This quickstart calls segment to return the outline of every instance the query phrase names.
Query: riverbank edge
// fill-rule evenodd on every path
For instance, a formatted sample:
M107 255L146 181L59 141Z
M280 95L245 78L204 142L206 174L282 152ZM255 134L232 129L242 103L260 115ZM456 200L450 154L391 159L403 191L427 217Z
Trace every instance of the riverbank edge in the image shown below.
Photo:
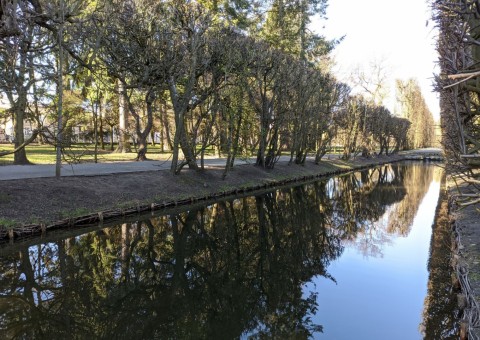
M424 316L421 328L424 339L440 339L446 338L446 334L460 338L460 336L466 334L468 328L462 317L465 312L465 306L460 302L464 300L459 281L456 274L456 236L451 223L449 195L446 184L447 182L447 176L446 171L442 171L439 194L432 229L432 233L430 241L430 254L428 264L428 269L429 275L427 289L427 295L424 306ZM463 337L460 339L467 339Z
M458 205L458 196L469 192L468 186L463 182L455 179L452 173L448 173L446 183L446 193L448 201L448 210L451 227L454 238L452 264L457 282L461 292L458 296L458 307L463 309L463 315L460 321L460 339L480 339L480 221L478 221L478 212L475 211L475 206L471 206L464 208Z
M272 170L267 170L251 165L242 165L235 167L225 180L213 179L219 182L212 185L206 184L204 178L192 176L182 185L191 191L189 196L185 198L185 193L171 192L164 193L163 197L158 196L118 203L113 201L102 207L78 214L73 210L68 218L58 219L49 219L33 223L25 223L30 217L26 211L22 219L14 224L5 225L0 222L0 241L7 241L12 242L17 239L35 236L45 236L47 232L65 228L84 227L119 219L151 211L152 212L175 207L185 206L197 203L208 202L247 194L251 195L267 189L272 190L288 185L305 183L314 180L388 164L406 160L405 155L382 156L368 159L360 157L347 162L336 159L324 160L318 165L309 164L308 166L292 165L278 165ZM234 176L235 170L243 167L250 167L250 177L243 179L237 179L230 184L229 176ZM112 175L107 176L99 175L105 181L111 179ZM132 176L136 173L129 174L116 174L112 176ZM214 171L220 173L222 169L208 169L207 173ZM42 179L29 179L34 183L42 181ZM78 202L83 202L82 197L77 197ZM159 171L152 171L153 176ZM175 178L182 179L182 174ZM80 175L76 180L81 181ZM20 186L22 181L17 181Z

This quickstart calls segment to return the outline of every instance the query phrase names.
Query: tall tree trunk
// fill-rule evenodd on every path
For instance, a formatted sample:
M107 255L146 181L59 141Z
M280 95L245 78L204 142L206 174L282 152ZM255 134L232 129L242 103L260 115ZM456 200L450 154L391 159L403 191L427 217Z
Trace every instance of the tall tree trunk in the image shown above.
M141 125L141 120L139 115L134 108L130 100L127 101L130 112L135 118L136 122L137 146L137 154L136 161L143 161L148 160L146 156L148 144L147 140L151 130L153 126L153 102L155 101L156 97L152 89L147 92L145 99L147 110L147 122L145 127L142 132Z
M25 142L24 131L24 123L26 104L26 97L22 93L17 99L16 106L15 104L14 111L15 115L14 126L15 141L14 143L15 149L17 148ZM14 164L23 165L31 163L27 159L25 147L21 149L14 153Z
M100 141L100 145L102 150L105 150L104 133L103 124L103 120L105 105L102 98L99 101L99 112L98 110L99 116L99 129Z
M162 149L162 153L164 150L165 144L164 146L165 139L167 142L169 150L173 150L173 145L171 137L170 129L170 125L168 120L167 107L166 100L163 105L162 120L164 131L162 128L162 144L163 142Z
M123 83L118 79L118 90L119 96L118 100L119 108L119 128L118 145L115 151L117 153L126 153L131 152L130 137L127 132L128 124L128 116L126 108L125 97L125 91Z
M258 166L265 167L265 153L267 141L266 142L267 136L266 137L267 132L267 128L265 127L266 123L265 124L265 119L262 119L262 121L260 124L260 131L259 148L257 153L257 157L256 164Z
M186 133L185 125L182 118L182 123L178 124L180 125L177 130L179 133L179 138L180 146L185 158L185 162L188 166L189 168L194 170L198 170L198 165L197 165L194 151L195 145L188 140L187 131ZM181 171L181 166L180 169L176 169ZM182 117L184 116L183 114Z
M178 161L179 157L179 135L176 130L174 137L172 152L172 157L171 168L170 170L172 174L177 174ZM178 126L177 129L178 131Z
M110 133L110 151L114 151L114 130L113 126L111 126Z
M162 126L160 130L160 149L161 153L164 153L165 152L165 148L164 139L165 138L164 133L164 127Z
M27 105L27 93L28 89L25 84L26 80L25 78L27 74L27 56L26 43L22 42L20 45L20 65L17 76L15 78L17 98L14 98L14 96L11 92L7 93L11 105L14 110L14 130L15 140L14 145L16 149L25 142L24 129L24 125L25 113ZM14 155L14 164L24 165L25 164L30 164L27 158L25 148L20 148Z
M98 113L97 110L99 109L94 106L96 105L93 105L93 116L94 130L94 134L93 139L94 137L94 163L97 163L98 161Z
M300 26L300 58L302 61L306 61L306 51L307 47L306 38L307 29L308 11L307 13L308 7L307 0L301 0L301 6L300 13L301 17Z
M56 161L55 172L56 178L61 178L61 163L63 142L63 92L64 88L63 79L63 69L64 57L63 50L62 46L64 37L63 36L64 5L63 0L60 3L61 21L60 26L58 32L58 64L57 93L58 97L57 124L56 147Z
M148 135L142 133L142 134L138 136L137 143L137 154L136 161L143 161L148 160L146 156L147 152L148 145L147 138Z
M185 117L188 107L185 102L181 101L176 86L175 81L172 76L169 82L169 87L170 95L174 109L176 130L175 131L172 156L171 171L174 174L178 174L184 165L188 165L190 169L198 170L198 166L195 159L195 155L191 145L188 140L185 125ZM179 155L180 147L186 160L181 164L179 164Z
M152 146L154 147L156 145L155 138L155 132L153 129L150 133L151 143Z

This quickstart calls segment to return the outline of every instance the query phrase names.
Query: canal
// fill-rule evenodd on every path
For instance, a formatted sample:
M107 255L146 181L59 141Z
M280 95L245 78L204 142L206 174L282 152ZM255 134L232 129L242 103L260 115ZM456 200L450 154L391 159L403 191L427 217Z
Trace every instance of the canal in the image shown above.
M91 231L5 245L0 250L0 338L43 339L249 339L304 339L435 339L441 333L443 338L456 338L454 291L450 284L448 235L436 240L432 233L442 174L442 169L434 165L413 162L389 165L298 186L285 188L254 196L232 199L175 213L139 216L136 220L107 227L98 227Z

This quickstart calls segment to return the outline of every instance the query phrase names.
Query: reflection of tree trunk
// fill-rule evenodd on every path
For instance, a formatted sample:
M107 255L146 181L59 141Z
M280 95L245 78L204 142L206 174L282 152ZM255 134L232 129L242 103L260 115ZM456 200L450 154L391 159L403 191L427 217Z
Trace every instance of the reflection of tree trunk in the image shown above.
M70 314L71 313L70 298L71 295L68 274L67 270L68 270L66 258L65 244L66 240L62 240L57 243L58 247L58 252L60 272L61 279L62 285L62 293L64 297L64 302L61 308L61 314L65 327L65 334L73 334L71 329L71 325Z
M276 197L275 195L265 195L264 200L265 213L268 217L268 226L269 238L274 246L281 244L280 238L279 237L278 226L283 225L283 220L280 220L281 217L279 216L280 208L277 206ZM304 202L303 198L306 197L302 195L304 195L303 186L301 186L296 188L296 192L300 195L297 195L298 200L293 200L292 210L294 215L295 207L298 203L303 207L305 206L300 202ZM276 246L269 253L269 257L275 259L276 257L275 253L279 250Z
M225 215L225 224L228 229L228 242L231 246L230 247L235 255L233 258L235 260L234 263L229 263L235 268L234 273L236 274L240 274L240 269L242 257L241 256L241 249L239 231L241 229L239 225L235 216L235 208L233 202L229 201L230 202L220 202L215 205L216 211L220 205ZM233 240L230 238L232 236Z
M185 230L181 230L179 223L179 216L171 216L172 229L174 242L173 247L175 260L174 267L174 271L172 283L175 291L179 290L184 286L186 282L185 265L184 242L183 235L182 235Z
M171 216L172 231L174 242L173 246L175 262L174 265L173 283L174 289L179 294L187 288L188 282L186 273L187 269L186 256L186 252L189 238L195 237L193 232L192 234L192 229L197 219L198 210L193 210L188 212L183 223L180 216Z
M259 252L258 273L260 274L260 278L263 278L264 264L266 264L268 257L268 247L266 219L265 215L263 197L258 197L258 195L255 199L256 206L258 217L258 226L259 224L258 234Z
M37 245L37 257L38 255L37 264L37 274L36 272L37 278L41 278L43 269L44 267L42 263L42 247L41 245ZM41 306L42 306L42 293L39 288L37 291L37 297L38 305Z
M130 280L129 271L130 249L130 228L129 224L125 223L123 223L121 229L121 270L122 276L125 282L129 282Z
M153 225L151 220L145 220L148 230L148 257L150 265L151 270L154 272L156 271L155 260L157 255L155 251L155 244L154 240L155 230L154 225Z
M379 173L379 177L378 182L381 183L385 183L387 180L387 173L388 175L387 168L385 167L379 167L378 169Z
M364 186L368 184L369 182L370 177L369 175L369 171L367 170L365 171L361 171L360 173L361 181L363 185Z
M28 302L33 304L34 300L33 291L35 287L36 289L35 277L34 273L27 248L24 248L19 254L21 265L20 263L21 270L25 276L24 287L23 295Z
M239 269L241 265L242 256L241 258L241 249L239 232L240 228L235 217L235 213L234 206L233 202L229 202L228 205L229 213L227 213L227 216L231 216L231 221L232 222L227 225L231 225L234 241L234 246L236 257L236 261L235 266ZM239 273L239 270L237 270L237 273Z
M394 181L397 183L402 183L403 181L403 176L401 176L401 174L400 169L398 165L392 165L391 168L393 172L394 176Z

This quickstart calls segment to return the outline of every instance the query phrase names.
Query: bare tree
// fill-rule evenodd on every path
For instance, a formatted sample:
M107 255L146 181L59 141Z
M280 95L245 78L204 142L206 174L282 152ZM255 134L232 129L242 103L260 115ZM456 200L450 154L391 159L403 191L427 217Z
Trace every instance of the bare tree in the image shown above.
M431 147L434 141L434 121L431 113L427 106L418 83L415 79L409 79L408 81L396 80L397 94L397 100L400 104L400 110L401 116L407 119L412 123L409 132L407 142L408 147L413 149L418 148Z
M460 205L464 206L480 202L480 184L475 174L476 170L480 167L480 126L479 122L480 110L480 88L478 66L480 59L480 19L478 15L480 11L480 4L476 1L441 0L432 2L433 12L433 17L439 29L439 40L437 48L442 76L437 77L437 89L440 94L440 110L442 126L442 141L451 171L455 172L467 182L477 194L472 197L464 197Z
M382 105L389 92L387 83L388 75L388 69L383 60L378 61L376 60L370 63L367 68L362 68L359 66L355 69L350 77L352 83L366 100L377 105Z

